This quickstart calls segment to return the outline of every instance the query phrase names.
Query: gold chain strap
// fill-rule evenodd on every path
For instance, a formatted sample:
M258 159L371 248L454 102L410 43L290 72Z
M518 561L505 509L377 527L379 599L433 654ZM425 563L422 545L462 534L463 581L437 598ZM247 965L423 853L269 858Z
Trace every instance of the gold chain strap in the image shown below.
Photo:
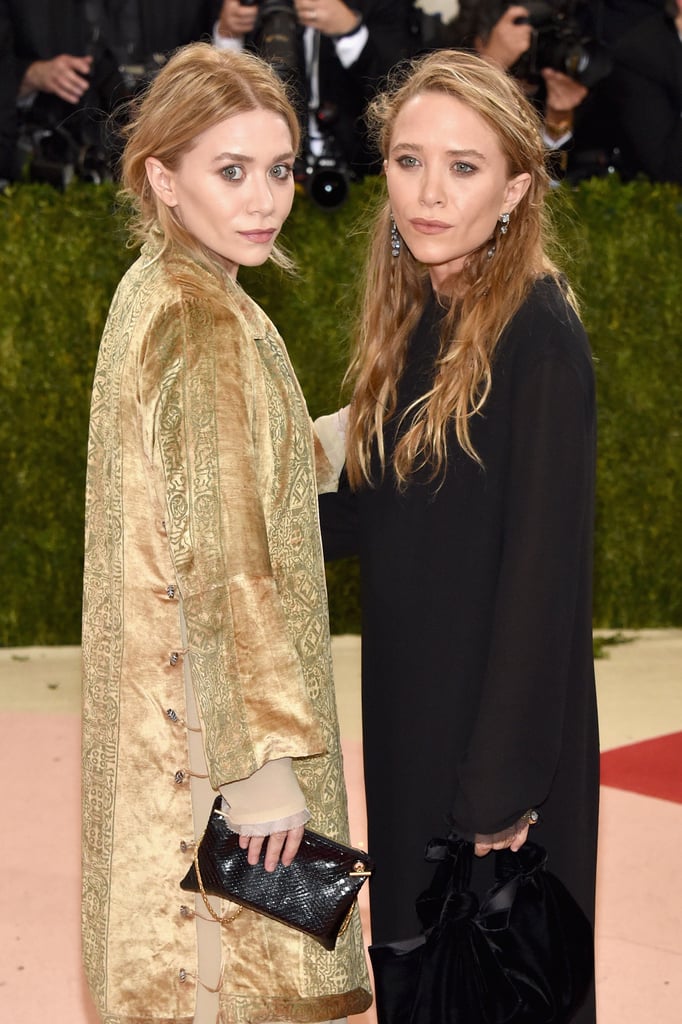
M217 913L212 906L209 900L204 887L199 866L199 843L195 849L194 864L201 895L206 908L213 919L220 924L225 925L232 923L241 913L244 908L240 905L234 914L229 916L226 914L222 916Z

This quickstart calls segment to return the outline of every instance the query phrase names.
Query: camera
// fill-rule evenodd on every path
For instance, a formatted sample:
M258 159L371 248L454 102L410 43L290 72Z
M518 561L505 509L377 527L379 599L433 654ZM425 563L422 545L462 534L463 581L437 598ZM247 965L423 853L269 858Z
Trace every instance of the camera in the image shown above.
M578 0L556 0L552 3L545 0L519 0L528 10L528 20L532 29L531 46L513 68L516 75L531 82L539 82L542 68L550 68L562 72L588 88L592 87L607 75L612 67L612 60L608 52L587 30L580 11L586 5ZM506 8L513 4L507 3Z
M240 0L241 6L259 7L257 29L260 39L259 51L261 56L275 67L279 74L284 77L297 72L298 66L297 21L293 0Z
M302 180L306 193L322 209L333 209L343 204L348 197L351 175L331 129L338 115L336 109L329 103L318 108L315 117L320 130L322 141L322 151L316 155L308 149L305 158Z
M98 184L113 179L107 151L97 142L79 140L63 126L48 128L35 125L26 126L18 141L18 150L21 158L26 167L27 179L31 182L49 184L61 191L72 181L76 180Z
M167 58L161 54L154 54L139 64L117 65L108 49L98 48L93 51L93 70L90 76L90 87L78 106L74 108L53 95L39 92L31 105L22 110L19 125L18 150L20 161L30 181L50 184L62 190L74 179L95 184L115 180L122 147L120 132L127 119L127 103L151 81Z

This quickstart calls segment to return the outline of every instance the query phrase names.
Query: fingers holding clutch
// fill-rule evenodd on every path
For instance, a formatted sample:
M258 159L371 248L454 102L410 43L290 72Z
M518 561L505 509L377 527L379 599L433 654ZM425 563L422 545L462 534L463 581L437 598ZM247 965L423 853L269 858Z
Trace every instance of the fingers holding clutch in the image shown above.
M248 851L247 858L249 864L254 865L258 863L264 844L266 844L264 866L266 871L273 872L280 861L286 867L292 863L300 846L304 832L304 827L301 826L284 831L274 832L269 837L257 836L240 836L240 847Z

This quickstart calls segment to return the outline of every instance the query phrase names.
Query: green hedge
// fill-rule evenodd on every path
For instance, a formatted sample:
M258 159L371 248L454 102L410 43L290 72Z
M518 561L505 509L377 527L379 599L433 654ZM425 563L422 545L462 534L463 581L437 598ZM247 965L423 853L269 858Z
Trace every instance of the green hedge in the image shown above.
M84 478L89 392L101 329L115 284L135 254L126 248L123 218L116 210L112 186L72 185L62 194L46 186L25 184L0 197L0 581L0 645L67 644L79 642ZM576 191L560 190L555 199L568 272L580 295L595 354L600 412L600 441L594 625L613 628L682 625L682 468L680 428L682 401L682 348L678 326L681 268L682 193L677 188L605 179L584 183ZM240 279L271 315L284 334L313 415L336 408L341 400L340 384L347 359L350 324L362 267L367 209L377 192L377 181L352 188L350 201L336 211L322 211L300 197L287 225L286 240L301 269L293 282L271 267L243 272ZM359 630L357 568L353 562L330 566L331 623L336 633Z

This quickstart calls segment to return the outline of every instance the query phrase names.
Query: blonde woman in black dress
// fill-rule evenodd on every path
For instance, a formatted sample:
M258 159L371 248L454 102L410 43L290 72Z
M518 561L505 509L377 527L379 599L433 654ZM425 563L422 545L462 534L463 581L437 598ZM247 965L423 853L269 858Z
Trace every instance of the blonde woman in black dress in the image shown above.
M338 491L321 496L326 558L360 553L363 613L363 718L370 849L378 863L371 891L373 942L407 939L420 931L414 904L433 870L422 858L425 842L451 825L475 843L479 869L491 865L491 849L520 849L528 836L530 811L540 815L532 836L548 850L551 867L593 919L598 797L598 739L591 636L591 585L595 435L595 403L591 354L572 291L547 252L545 151L536 115L511 79L473 55L445 50L423 57L370 109L384 158L387 197L374 223L357 347L350 371L353 389L345 431L345 464ZM583 1024L595 1021L593 994L572 1019Z

